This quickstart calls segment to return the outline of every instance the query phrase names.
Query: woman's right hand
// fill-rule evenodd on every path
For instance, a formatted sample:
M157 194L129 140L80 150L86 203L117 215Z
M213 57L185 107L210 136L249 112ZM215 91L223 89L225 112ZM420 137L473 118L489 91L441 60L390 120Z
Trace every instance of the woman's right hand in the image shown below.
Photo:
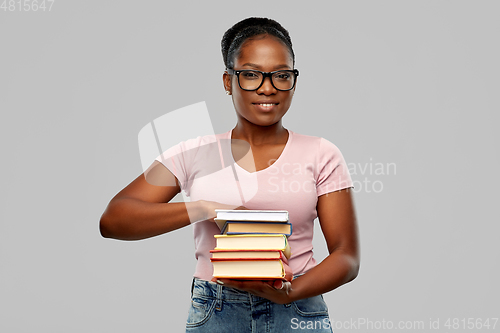
M200 204L201 204L205 213L205 220L208 220L214 223L215 223L214 218L216 218L217 214L215 210L217 209L238 210L245 210L249 209L243 206L230 205L212 201L200 200Z

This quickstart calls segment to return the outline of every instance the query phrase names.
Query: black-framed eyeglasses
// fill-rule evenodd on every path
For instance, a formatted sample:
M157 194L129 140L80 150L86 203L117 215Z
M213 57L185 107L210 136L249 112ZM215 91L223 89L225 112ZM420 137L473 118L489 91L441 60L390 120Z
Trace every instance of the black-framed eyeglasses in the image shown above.
M227 69L228 74L234 74L237 76L239 85L242 90L251 91L255 91L261 87L266 77L270 78L272 86L277 90L282 91L287 91L293 89L295 85L297 76L299 75L299 71L297 69L291 70L281 70L270 72L264 72L256 70L241 70Z

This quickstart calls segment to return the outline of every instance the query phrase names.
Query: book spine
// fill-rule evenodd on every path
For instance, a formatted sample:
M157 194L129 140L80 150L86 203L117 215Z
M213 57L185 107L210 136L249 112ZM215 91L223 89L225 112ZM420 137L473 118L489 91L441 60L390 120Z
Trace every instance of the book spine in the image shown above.
M254 232L227 232L224 234L229 235L244 235L257 234ZM288 237L292 234L291 233L287 234L280 233L268 232L264 234L274 235L283 235ZM263 234L262 232L259 232L259 234Z
M293 273L291 269L288 264L282 261L281 261L283 272L283 279L287 281L292 281L293 279Z

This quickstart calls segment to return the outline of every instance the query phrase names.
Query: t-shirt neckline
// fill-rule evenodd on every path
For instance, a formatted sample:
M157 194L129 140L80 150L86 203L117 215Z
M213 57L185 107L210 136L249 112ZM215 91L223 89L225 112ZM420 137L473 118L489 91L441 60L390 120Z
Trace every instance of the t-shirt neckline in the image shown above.
M277 166L275 165L285 158L283 156L287 153L288 149L291 144L293 135L292 131L288 129L286 129L289 135L286 143L284 148L279 156L274 163L265 168L254 172L250 172L238 165L234 159L232 152L232 148L230 143L228 146L229 146L229 155L231 158L232 163L239 169L249 174L256 174L265 172L269 170L272 166ZM232 133L233 129L231 129L228 133L228 138L230 141L232 137Z

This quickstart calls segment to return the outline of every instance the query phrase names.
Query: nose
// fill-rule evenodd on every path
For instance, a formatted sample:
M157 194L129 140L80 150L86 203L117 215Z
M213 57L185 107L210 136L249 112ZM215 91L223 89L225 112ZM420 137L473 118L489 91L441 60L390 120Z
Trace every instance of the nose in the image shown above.
M257 91L258 95L259 94L269 95L276 94L277 90L274 87L271 80L271 77L267 76L269 77L265 77L263 82L259 89Z

